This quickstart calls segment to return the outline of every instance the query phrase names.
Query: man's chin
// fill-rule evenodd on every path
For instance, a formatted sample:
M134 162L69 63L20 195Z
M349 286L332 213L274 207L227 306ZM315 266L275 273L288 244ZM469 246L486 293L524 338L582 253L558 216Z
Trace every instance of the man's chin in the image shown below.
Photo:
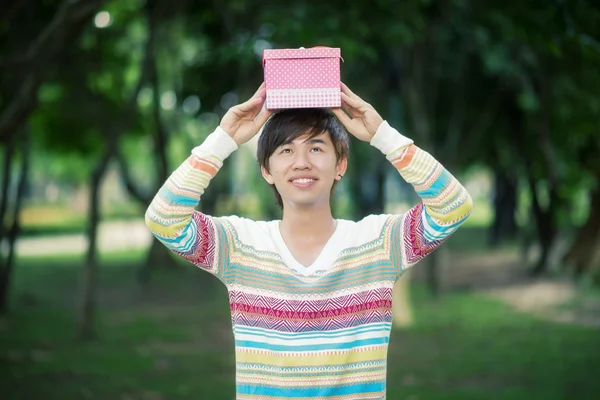
M329 205L329 199L317 198L301 198L295 197L297 198L291 199L286 203L297 209L309 209L323 206L324 205Z

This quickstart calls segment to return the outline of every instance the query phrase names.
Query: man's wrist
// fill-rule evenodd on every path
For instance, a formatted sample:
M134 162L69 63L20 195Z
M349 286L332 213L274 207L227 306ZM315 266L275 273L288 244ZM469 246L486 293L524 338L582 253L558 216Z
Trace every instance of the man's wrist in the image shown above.
M228 157L232 153L238 149L238 146L234 139L220 126L218 126L213 133L212 133L205 139L203 143L192 150L192 154L199 156L204 156L208 154L216 157L222 161Z
M414 143L413 140L399 133L397 130L390 126L388 122L384 120L380 125L376 132L370 140L370 144L374 147L380 150L383 154L387 156L397 151Z

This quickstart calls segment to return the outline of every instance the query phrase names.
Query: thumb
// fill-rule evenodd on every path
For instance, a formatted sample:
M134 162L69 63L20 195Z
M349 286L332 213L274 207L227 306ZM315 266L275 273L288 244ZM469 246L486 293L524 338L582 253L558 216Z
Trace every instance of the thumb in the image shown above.
M249 112L256 108L262 101L262 97L254 97L247 101L238 105L237 107L240 111L245 112Z

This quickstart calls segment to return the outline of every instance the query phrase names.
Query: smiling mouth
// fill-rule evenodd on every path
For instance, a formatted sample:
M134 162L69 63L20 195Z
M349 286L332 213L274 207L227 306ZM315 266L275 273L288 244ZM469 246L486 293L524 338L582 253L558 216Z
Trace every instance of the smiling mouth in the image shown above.
M300 179L295 179L291 180L292 183L297 184L308 184L316 181L315 179L309 178L298 178Z

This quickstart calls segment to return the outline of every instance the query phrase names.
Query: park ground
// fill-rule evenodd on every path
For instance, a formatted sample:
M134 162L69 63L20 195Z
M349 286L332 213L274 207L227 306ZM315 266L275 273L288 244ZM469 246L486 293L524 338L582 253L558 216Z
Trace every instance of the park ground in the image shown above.
M156 270L144 289L137 284L135 271L144 260L143 246L128 243L130 250L123 250L116 239L114 249L102 251L98 291L97 337L90 341L78 341L76 335L76 319L82 256L79 252L52 254L51 250L19 256L15 272L11 314L0 321L0 392L5 399L112 399L117 400L234 399L234 369L233 346L226 290L215 278L184 263L178 268ZM414 281L411 295L415 309L415 325L406 329L394 329L389 347L388 400L439 400L443 399L478 400L592 400L600 397L600 295L594 290L576 285L566 278L550 277L534 280L528 278L519 249L509 246L494 250L486 249L481 229L465 228L449 241L444 270L443 294L438 300L429 295L422 282L424 269L417 266L410 278ZM49 249L61 247L56 243Z

